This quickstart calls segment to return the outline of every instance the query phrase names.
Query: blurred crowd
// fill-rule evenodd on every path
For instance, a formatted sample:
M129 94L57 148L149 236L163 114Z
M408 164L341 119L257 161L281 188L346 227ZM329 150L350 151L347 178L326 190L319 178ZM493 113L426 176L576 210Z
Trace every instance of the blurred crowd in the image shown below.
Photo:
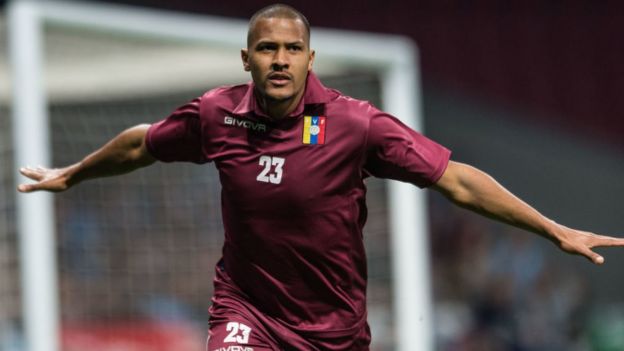
M547 241L537 236L524 231L496 223L451 205L435 193L431 199L433 277L436 321L435 328L439 350L468 351L556 351L595 350L591 343L589 332L590 322L591 292L585 276L578 272L564 269L554 263L558 255L564 255Z

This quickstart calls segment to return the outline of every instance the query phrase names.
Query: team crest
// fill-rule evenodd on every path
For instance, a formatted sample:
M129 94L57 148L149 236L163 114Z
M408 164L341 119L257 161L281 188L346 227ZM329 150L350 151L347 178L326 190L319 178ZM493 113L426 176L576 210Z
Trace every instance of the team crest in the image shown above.
M325 139L326 117L322 116L304 116L303 136L302 140L303 144L308 144L312 145L323 144L325 143Z

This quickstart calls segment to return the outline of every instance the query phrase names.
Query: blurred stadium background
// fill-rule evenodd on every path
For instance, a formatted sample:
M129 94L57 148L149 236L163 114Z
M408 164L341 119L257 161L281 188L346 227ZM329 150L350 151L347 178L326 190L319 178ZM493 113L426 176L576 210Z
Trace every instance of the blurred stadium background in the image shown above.
M456 160L468 162L489 172L508 188L552 218L566 225L624 236L620 199L624 197L624 120L624 100L618 96L624 89L624 5L614 1L599 2L574 0L563 2L520 1L502 2L419 1L412 4L396 1L362 3L350 0L339 2L288 1L307 15L314 26L409 35L419 44L422 66L426 134L452 149ZM61 307L65 341L75 349L112 350L114 342L122 350L201 350L211 286L212 267L220 249L219 190L211 180L212 168L158 166L123 178L101 180L56 197ZM545 241L454 208L438 195L430 192L431 243L437 350L624 350L624 301L622 297L624 251L603 250L608 264L598 268L577 257L567 257ZM51 94L54 165L68 164L128 126L158 120L176 106L207 89L206 80L216 84L248 80L244 72L237 76L217 75L239 65L237 52L216 62L202 62L202 47L116 37L101 33L76 33L66 28L51 28L46 39L47 63L59 70L47 72ZM0 351L21 350L20 294L13 182L9 81L5 20L0 21ZM369 252L371 320L375 350L393 350L389 295L389 256L384 218L383 182L371 182L371 224L365 233ZM248 19L265 1L213 2L117 1L118 3ZM352 95L379 103L377 78L365 72L352 72L346 77L327 66L326 83ZM162 66L175 61L185 66L156 75L152 86L131 99L115 81L119 76L155 74L142 66ZM69 54L102 66L100 73L67 60ZM214 66L210 77L189 74L189 66ZM199 340L189 345L165 346L180 340Z

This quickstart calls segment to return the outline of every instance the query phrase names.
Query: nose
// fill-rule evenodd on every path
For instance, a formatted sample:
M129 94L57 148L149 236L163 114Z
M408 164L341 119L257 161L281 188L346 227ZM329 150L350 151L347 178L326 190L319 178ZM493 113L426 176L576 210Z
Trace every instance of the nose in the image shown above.
M283 48L281 48L276 51L273 59L273 63L272 65L274 70L281 70L287 68L289 64L286 50Z

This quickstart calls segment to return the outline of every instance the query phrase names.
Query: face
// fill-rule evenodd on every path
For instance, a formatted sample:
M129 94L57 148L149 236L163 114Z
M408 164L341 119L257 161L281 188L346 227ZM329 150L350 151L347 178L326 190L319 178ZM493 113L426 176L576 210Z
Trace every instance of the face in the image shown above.
M315 53L309 49L309 42L305 26L300 20L284 18L264 18L258 20L251 30L251 34L247 49L243 49L241 53L245 70L250 72L258 93L269 104L289 102L297 104L303 95L307 74L312 68Z

